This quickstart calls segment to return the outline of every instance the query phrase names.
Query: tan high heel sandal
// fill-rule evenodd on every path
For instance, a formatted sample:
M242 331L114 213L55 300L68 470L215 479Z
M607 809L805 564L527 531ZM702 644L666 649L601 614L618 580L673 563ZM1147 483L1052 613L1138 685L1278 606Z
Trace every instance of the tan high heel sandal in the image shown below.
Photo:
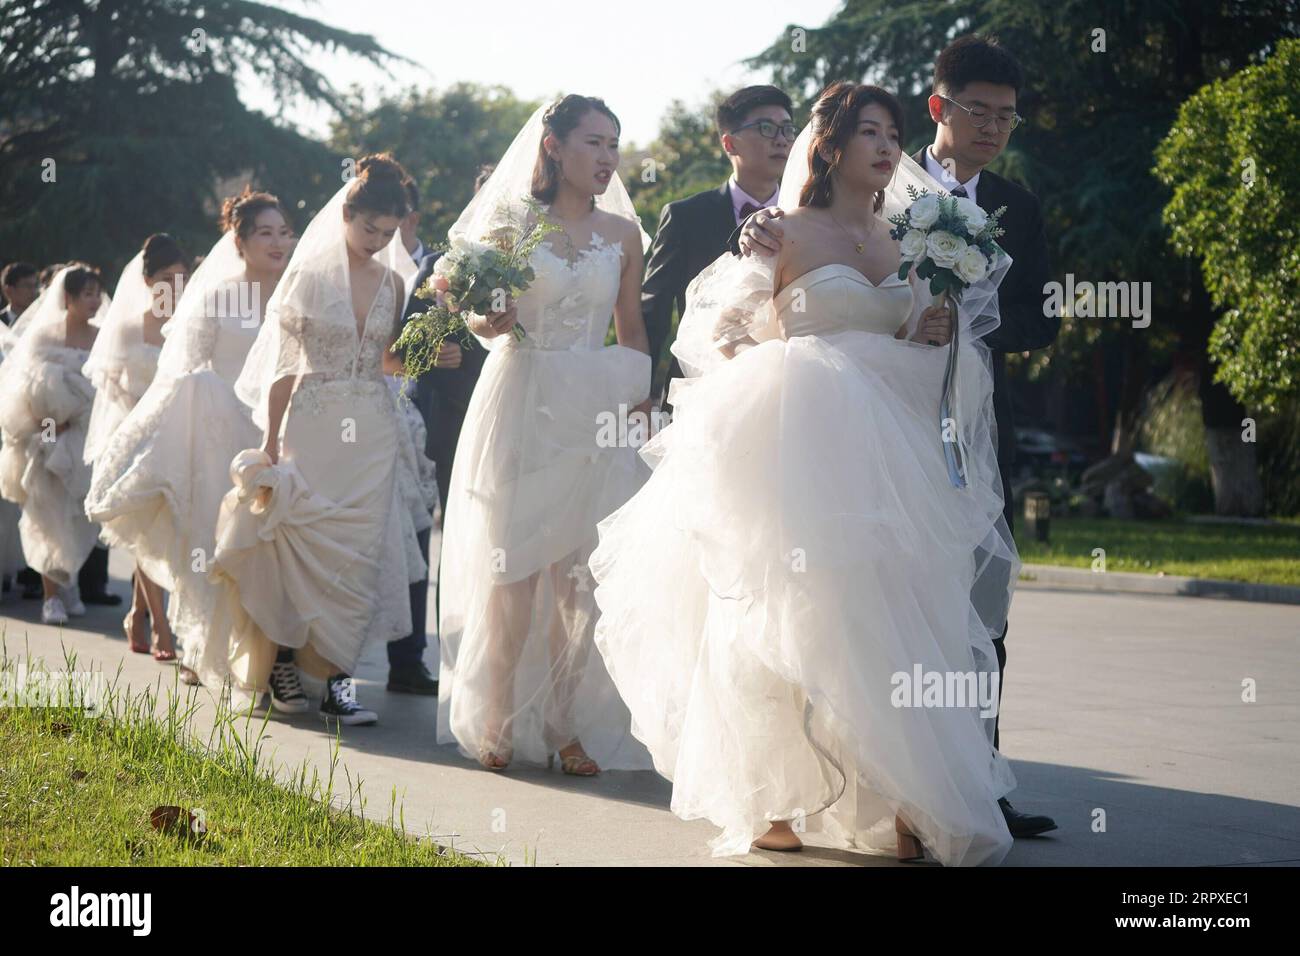
M560 755L561 769L564 774L586 777L596 776L601 772L599 767L590 756L584 752L578 754ZM550 754L548 758L548 770L553 768L556 754Z
M926 858L924 848L920 840L908 827L900 817L896 815L895 826L897 838L897 857L900 862L924 862Z

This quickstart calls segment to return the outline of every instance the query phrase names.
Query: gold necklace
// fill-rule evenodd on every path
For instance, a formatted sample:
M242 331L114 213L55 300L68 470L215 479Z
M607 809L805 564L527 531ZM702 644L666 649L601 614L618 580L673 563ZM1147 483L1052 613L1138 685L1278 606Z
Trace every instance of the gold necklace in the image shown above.
M865 237L863 241L856 241L853 236L838 220L828 206L827 208L828 214L845 235L855 244L856 249L859 254L864 254ZM868 230L867 236L869 237L874 228L874 221Z

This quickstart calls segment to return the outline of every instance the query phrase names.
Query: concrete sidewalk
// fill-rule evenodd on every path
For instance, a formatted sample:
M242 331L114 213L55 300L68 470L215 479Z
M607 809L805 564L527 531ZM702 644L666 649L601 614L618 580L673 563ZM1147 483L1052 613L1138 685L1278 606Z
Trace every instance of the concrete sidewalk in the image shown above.
M1017 842L1006 865L1203 865L1300 864L1300 607L1212 600L1072 592L1029 586L1017 595L1007 644L1009 657L1001 722L1002 744L1020 783L1010 799L1021 809L1053 815L1060 829L1044 838ZM706 844L716 831L708 822L681 822L668 811L671 786L653 773L606 773L592 780L524 768L491 774L434 740L435 700L387 693L385 648L371 646L357 674L359 700L380 713L380 725L342 729L340 762L364 781L368 816L385 819L394 786L409 830L467 852L540 865L897 866L891 859L817 846L815 834L802 854L765 853L721 860L711 858ZM95 662L110 676L120 665L125 683L173 687L175 668L129 652L120 625L125 610L96 608L64 630L39 625L39 602L13 598L0 607L8 655L43 657L52 668L63 662L60 643L78 654L80 670ZM300 717L271 719L268 746L286 768L306 760L327 769L332 739L314 710ZM115 590L125 595L129 563L114 554ZM1257 703L1242 703L1242 681L1257 683ZM207 723L215 709L208 691L199 690Z

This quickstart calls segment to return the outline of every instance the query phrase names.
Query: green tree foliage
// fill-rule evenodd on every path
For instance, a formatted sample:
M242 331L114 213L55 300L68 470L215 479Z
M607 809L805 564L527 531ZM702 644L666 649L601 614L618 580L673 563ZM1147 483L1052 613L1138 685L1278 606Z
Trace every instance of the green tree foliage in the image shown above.
M519 99L506 88L460 83L441 92L415 91L384 99L373 107L366 107L361 90L351 90L341 116L332 125L329 143L336 152L355 157L381 150L390 150L415 178L420 189L422 218L420 230L428 243L445 241L447 231L472 196L475 177L483 164L496 162L539 104Z
M8 255L42 263L78 257L112 270L124 265L151 231L170 230L196 253L215 240L216 183L243 177L278 194L292 208L314 209L341 182L339 158L317 143L242 105L237 94L236 76L253 76L271 85L281 105L299 98L338 109L343 99L306 59L315 51L343 51L380 66L391 57L376 41L270 5L242 0L0 0L0 245Z
M704 105L694 109L678 99L673 101L661 120L658 136L646 149L633 154L621 172L630 194L647 229L653 234L664 205L701 191L719 186L731 173L731 166L722 148L713 117L714 111L723 94L715 92Z
M1182 105L1173 128L1157 150L1156 174L1174 190L1163 214L1178 251L1199 258L1206 287L1223 313L1210 337L1210 351L1218 363L1217 376L1243 404L1275 411L1287 398L1300 394L1300 118L1300 41L1284 41L1265 62L1208 85Z

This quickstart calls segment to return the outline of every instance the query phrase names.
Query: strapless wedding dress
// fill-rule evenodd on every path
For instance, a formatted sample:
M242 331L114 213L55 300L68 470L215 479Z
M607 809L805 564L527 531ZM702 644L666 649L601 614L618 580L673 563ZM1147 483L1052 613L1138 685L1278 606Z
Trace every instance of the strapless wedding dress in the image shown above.
M1015 785L1008 763L991 745L990 715L968 706L901 706L894 675L997 673L992 641L971 600L974 555L1003 509L996 482L979 479L960 491L949 483L937 421L946 350L893 337L914 306L910 283L891 275L877 285L849 266L834 264L812 270L772 298L774 335L674 389L675 420L642 449L654 475L635 497L600 524L600 544L591 559L600 613L594 640L659 771L673 781L672 811L684 819L707 818L724 831L712 844L716 855L744 853L775 819L821 831L838 844L892 855L898 813L940 861L955 866L999 862L1012 843L997 800ZM982 364L962 358L967 395L987 397L991 383Z

